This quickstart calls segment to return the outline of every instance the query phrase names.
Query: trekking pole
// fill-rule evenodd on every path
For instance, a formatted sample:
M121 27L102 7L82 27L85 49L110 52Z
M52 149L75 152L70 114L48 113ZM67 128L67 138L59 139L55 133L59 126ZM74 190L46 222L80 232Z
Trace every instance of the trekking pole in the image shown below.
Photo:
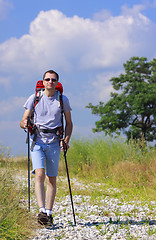
M68 168L66 155L67 151L67 147L64 141L64 125L63 116L64 114L63 105L62 92L60 95L61 112L61 122L62 124L61 129L61 133L60 138L62 139L63 145L63 149L65 162L67 175L69 188L70 195L72 208L73 214L74 222L75 226L76 224L75 214L73 201L71 188L69 174Z
M75 226L76 224L75 214L73 201L71 188L69 174L68 168L66 155L67 151L67 148L63 139L63 146L64 156L66 168L68 181L69 188L71 201L72 208L73 214L74 222Z
M28 209L30 213L30 141L29 126L29 122L30 120L28 116L28 120L27 125L28 126L27 131L27 137L28 151Z

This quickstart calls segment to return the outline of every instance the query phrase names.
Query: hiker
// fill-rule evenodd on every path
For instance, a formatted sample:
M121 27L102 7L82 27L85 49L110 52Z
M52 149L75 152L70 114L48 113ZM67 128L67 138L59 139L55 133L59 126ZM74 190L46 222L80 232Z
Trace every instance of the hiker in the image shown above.
M61 118L61 108L58 93L55 89L58 83L59 76L54 70L49 70L44 73L43 78L43 84L45 89L41 98L33 110L34 103L34 94L30 96L24 105L25 111L22 119L20 123L20 127L24 129L31 127L27 120L31 117L32 113L34 110L34 124L36 127L35 134L36 138L34 147L30 150L33 168L32 173L35 174L35 192L39 208L38 222L43 225L53 225L52 209L53 207L56 191L56 180L58 169L60 155L61 149L63 152L63 147L69 148L69 142L72 132L73 126L71 116L71 109L68 98L62 94L64 117L65 115L65 135L64 139L60 139L56 131L62 125ZM46 195L44 187L45 177L47 181ZM32 134L30 138L30 144L34 141Z

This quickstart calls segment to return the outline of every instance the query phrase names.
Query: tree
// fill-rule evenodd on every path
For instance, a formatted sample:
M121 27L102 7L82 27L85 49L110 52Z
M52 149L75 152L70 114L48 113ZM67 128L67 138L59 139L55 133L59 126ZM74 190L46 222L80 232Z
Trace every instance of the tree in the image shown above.
M125 74L120 74L120 76L111 78L110 80L115 91L110 94L111 98L107 103L101 102L96 106L94 106L90 103L86 107L91 109L93 114L100 115L100 120L95 122L95 127L92 132L99 132L103 131L107 134L111 134L113 133L120 134L121 130L126 135L128 139L132 138L137 139L144 139L147 141L151 141L156 140L156 58L149 62L147 62L147 58L143 57L133 57L123 65L125 70Z

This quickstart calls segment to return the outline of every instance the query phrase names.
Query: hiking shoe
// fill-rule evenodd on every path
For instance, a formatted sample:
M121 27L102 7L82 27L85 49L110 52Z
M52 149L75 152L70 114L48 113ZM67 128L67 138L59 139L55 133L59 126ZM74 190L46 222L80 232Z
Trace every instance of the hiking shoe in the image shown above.
M52 227L53 225L53 219L52 215L48 215L50 216L47 216L48 220L46 225L49 227Z
M38 222L42 225L46 225L48 221L48 218L47 213L40 212L38 215Z

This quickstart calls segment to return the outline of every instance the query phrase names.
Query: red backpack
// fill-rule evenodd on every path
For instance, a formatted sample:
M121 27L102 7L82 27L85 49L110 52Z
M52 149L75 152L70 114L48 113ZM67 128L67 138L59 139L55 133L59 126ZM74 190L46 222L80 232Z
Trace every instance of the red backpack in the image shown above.
M37 81L35 91L36 95L35 93L34 106L33 108L35 108L35 107L39 101L42 96L45 89L44 84L43 86L43 82L44 81L41 80ZM56 91L58 91L61 96L63 92L63 87L61 83L59 81L58 84L56 87Z
M37 134L39 130L36 125L33 122L35 108L38 103L40 100L42 96L45 89L44 85L42 80L38 80L36 84L35 93L34 104L32 112L30 119L28 119L29 123L29 131L31 134L32 136L34 133L33 140L31 147L31 150L33 150L33 146L34 147L37 135ZM63 112L64 114L63 107L63 102L62 98L63 88L62 84L59 81L58 84L56 87L56 91L58 91L60 104L61 108L61 118L62 126L58 128L52 129L43 129L39 131L41 131L45 133L53 133L60 137L60 139L63 139L64 130L63 123Z

